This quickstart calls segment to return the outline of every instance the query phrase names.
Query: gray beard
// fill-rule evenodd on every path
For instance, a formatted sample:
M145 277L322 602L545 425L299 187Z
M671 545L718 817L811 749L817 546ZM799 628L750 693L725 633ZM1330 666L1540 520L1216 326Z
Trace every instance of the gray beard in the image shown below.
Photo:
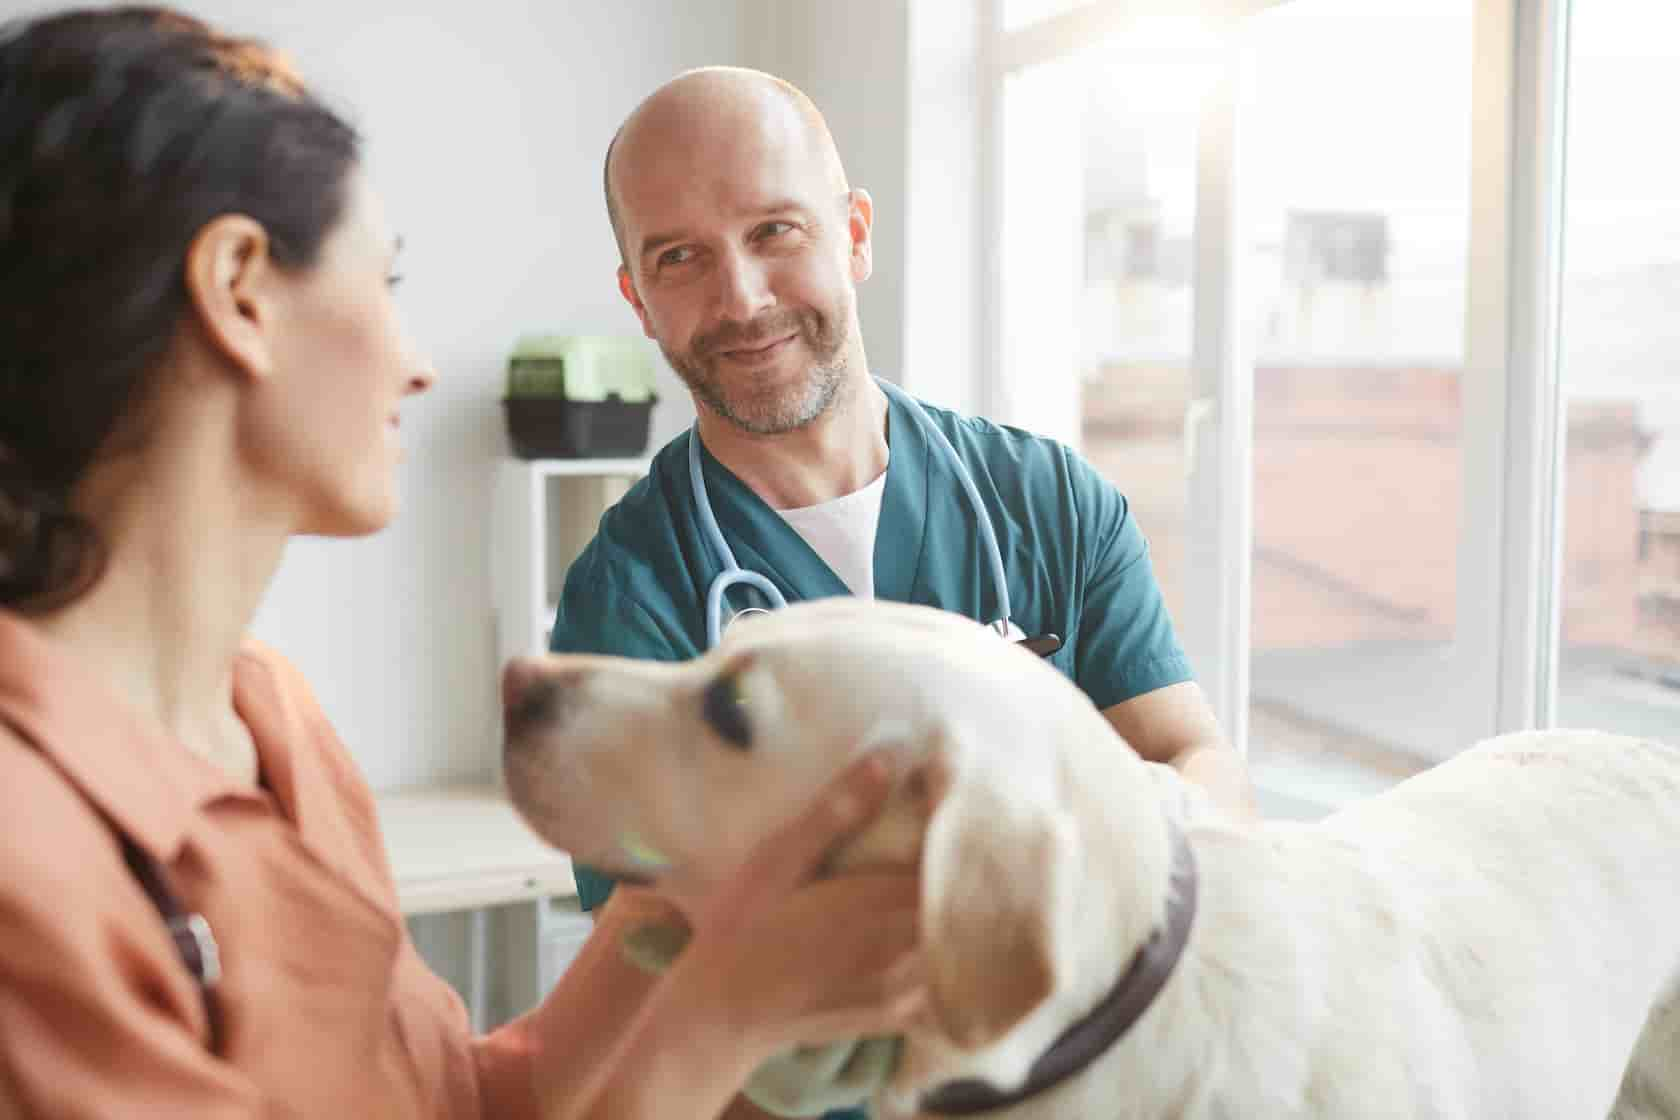
M679 355L661 343L661 349L669 363L693 394L708 408L746 433L757 435L779 435L803 429L830 410L844 381L848 367L844 334L831 340L823 339L821 327L802 322L798 337L816 353L816 359L807 370L801 384L786 393L767 399L755 399L751 392L727 393L717 372L717 358Z

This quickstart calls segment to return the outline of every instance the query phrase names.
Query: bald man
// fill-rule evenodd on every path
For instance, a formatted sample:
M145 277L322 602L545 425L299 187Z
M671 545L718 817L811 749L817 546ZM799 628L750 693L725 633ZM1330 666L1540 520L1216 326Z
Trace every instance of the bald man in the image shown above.
M867 191L851 187L823 117L800 90L768 74L728 67L683 74L654 92L626 119L608 150L604 174L608 210L620 251L618 288L694 398L696 425L657 453L648 475L603 517L596 536L570 570L552 634L554 650L676 660L697 656L734 616L770 605L767 595L737 583L709 613L708 594L727 562L707 528L706 505L739 565L765 578L787 601L850 594L929 604L993 623L1005 596L995 583L981 512L995 531L1011 613L999 629L1056 649L1048 658L1101 707L1118 733L1114 745L1178 768L1244 821L1255 813L1242 761L1228 746L1175 638L1137 526L1122 495L1063 444L917 402L870 373L858 319L855 288L870 276L873 205ZM586 905L597 905L611 885L585 870L579 874ZM980 511L965 496L964 472L973 479Z

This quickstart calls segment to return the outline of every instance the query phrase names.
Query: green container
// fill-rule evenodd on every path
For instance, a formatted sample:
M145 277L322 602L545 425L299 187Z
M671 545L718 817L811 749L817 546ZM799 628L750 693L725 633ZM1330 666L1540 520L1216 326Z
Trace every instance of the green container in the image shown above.
M651 409L657 401L655 367L649 346L640 340L606 336L531 334L520 338L509 360L504 410L508 431L516 455L527 459L637 456L646 450Z
M613 398L629 403L656 401L656 372L649 346L640 340L606 336L531 334L520 338L508 363L507 397L558 397L575 401L603 401Z

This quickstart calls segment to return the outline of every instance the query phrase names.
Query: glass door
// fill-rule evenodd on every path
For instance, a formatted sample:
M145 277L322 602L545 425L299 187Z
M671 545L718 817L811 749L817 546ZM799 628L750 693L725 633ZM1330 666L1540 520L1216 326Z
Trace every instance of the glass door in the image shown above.
M1054 23L1023 41L1049 57L1022 60L1003 75L998 108L1000 255L996 352L1000 354L993 417L1062 439L1079 449L1122 492L1150 544L1153 566L1181 638L1231 738L1242 742L1245 602L1246 406L1225 396L1246 385L1237 327L1226 311L1241 305L1234 290L1231 194L1234 50L1231 30L1190 19L1113 18L1093 37L1093 19L1064 17L1069 42L1057 44Z
M1680 326L1673 312L1680 295L1680 152L1640 122L1657 120L1680 96L1680 9L1641 0L1595 0L1575 4L1570 14L1559 363L1562 410L1558 651L1553 719L1559 725L1596 727L1680 742Z
M1466 441L1481 438L1463 403L1471 189L1472 0L1292 0L1223 24L1120 14L1101 24L1086 10L1004 38L997 110L999 253L993 416L1071 441L1125 493L1145 535L1174 620L1229 736L1246 749L1268 814L1313 816L1422 768L1460 747L1488 691L1466 667L1482 647L1461 631L1463 525L1476 517L1465 462Z

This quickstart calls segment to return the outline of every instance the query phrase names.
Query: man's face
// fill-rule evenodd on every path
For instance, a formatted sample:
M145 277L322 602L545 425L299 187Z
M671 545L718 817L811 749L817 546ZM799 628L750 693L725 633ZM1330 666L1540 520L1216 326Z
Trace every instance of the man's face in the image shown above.
M800 429L821 415L834 399L856 353L855 283L868 275L870 206L867 195L838 188L798 120L781 121L772 116L747 124L722 120L660 131L647 127L618 159L615 181L626 254L619 285L653 340L701 403L747 432L770 435Z

